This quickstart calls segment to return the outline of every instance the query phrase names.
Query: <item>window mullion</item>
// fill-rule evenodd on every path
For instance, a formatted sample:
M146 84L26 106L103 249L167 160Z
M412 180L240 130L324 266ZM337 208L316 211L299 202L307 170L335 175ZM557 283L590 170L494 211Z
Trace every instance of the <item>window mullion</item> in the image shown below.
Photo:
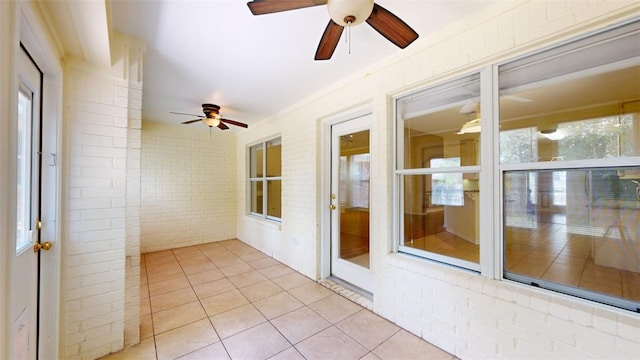
M498 136L499 108L497 67L487 67L480 73L481 89L481 118L488 120L482 122L482 126L480 146L480 203L487 208L493 208L493 211L479 211L479 223L487 226L480 226L479 233L480 241L480 271L483 276L493 279L499 279L501 275L501 250L499 233L500 225L500 214L499 181L497 181L495 171L498 160L496 144Z
M394 165L394 231L397 239L394 243L399 251L479 272L479 243L481 239L479 227L480 200L477 195L479 191L479 175L482 171L479 161L479 147L480 137L476 124L480 123L480 75L476 73L396 99L394 135L395 142Z
M266 141L262 143L263 151L262 150L263 158L262 164L263 170L262 172L263 176L262 180L263 184L263 204L262 214L263 218L267 219L268 203L268 190L267 171L267 143Z

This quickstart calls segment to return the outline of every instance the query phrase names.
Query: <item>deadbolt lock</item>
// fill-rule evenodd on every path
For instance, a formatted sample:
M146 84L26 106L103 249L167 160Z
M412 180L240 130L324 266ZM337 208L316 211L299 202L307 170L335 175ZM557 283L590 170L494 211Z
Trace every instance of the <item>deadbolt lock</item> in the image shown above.
M52 246L52 243L48 241L47 241L43 243L36 243L33 248L35 253L42 249L43 250L50 250Z
M335 210L336 208L337 207L333 204L332 204L328 207L332 210Z

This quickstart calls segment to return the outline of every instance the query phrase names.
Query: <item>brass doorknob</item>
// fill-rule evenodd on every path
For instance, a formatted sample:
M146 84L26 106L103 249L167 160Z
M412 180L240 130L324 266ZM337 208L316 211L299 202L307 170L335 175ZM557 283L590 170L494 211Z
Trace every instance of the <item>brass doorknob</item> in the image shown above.
M337 207L333 204L332 204L328 207L332 210L335 210L336 208Z
M43 250L50 250L52 246L52 243L48 241L47 241L43 243L36 243L33 248L35 253L42 249Z

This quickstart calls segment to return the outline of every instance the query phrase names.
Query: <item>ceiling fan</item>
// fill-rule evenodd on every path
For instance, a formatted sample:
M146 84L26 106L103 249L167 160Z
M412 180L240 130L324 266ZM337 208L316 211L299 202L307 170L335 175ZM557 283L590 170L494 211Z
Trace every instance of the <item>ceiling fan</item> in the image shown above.
M222 130L226 130L230 128L225 124L229 124L245 128L248 128L248 125L244 123L228 119L225 119L219 114L220 106L213 104L204 103L206 104L202 104L203 112L206 116L199 115L195 115L186 113L174 112L169 113L182 115L195 116L199 118L183 122L180 124L189 124L201 121L206 125L210 127L217 127Z
M379 33L397 46L404 49L420 36L402 20L372 0L255 0L247 3L253 15L259 15L298 9L326 4L331 18L319 43L315 56L315 60L326 60L330 59L339 41L344 28L359 24L365 21Z

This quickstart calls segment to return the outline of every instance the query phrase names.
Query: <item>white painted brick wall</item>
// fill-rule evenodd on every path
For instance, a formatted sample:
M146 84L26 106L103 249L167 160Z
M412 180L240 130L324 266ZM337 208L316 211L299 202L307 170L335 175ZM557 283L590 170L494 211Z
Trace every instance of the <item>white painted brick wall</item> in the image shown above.
M62 279L63 306L61 319L64 332L62 338L62 355L69 359L93 359L122 349L125 343L132 344L139 341L139 275L140 253L139 249L141 97L142 84L137 71L132 78L118 66L108 69L99 69L75 60L68 60L64 70L64 160L63 164L65 183L63 205L65 223L63 244ZM126 57L130 69L143 66L141 49L128 48L124 54L117 52L113 55ZM122 39L116 34L113 41L119 45Z
M126 239L125 286L125 315L124 346L134 345L140 342L140 237L141 175L140 177L141 160L142 108L142 71L144 51L139 47L129 45L124 47L129 65L127 78L129 83L126 87L116 87L116 94L117 98L127 99L127 118L115 118L116 124L126 125L128 129L127 138L126 167L127 171L126 186L126 218L125 225L127 235Z
M122 184L126 176L126 169L117 165L122 161L126 161L126 148L113 146L117 137L126 136L127 127L115 126L115 116L126 116L128 109L115 105L115 89L119 84L117 79L100 76L72 63L65 68L65 141L66 147L65 162L68 173L66 238L64 242L63 274L64 312L63 321L67 331L64 337L65 354L69 358L89 358L110 353L112 346L123 343L124 279L125 238L126 234L124 225L126 189ZM69 262L65 261L67 257L73 257L75 261Z
M212 128L211 135L208 128L199 123L188 126L178 124L183 118L176 118L176 125L172 125L144 122L142 134L141 175L141 252L143 253L235 238L236 234L236 191L237 187L236 152L236 137L232 131L222 131Z
M320 256L320 207L322 203L318 196L321 152L319 119L369 101L373 101L371 201L372 270L375 278L374 311L423 338L464 359L561 358L586 359L595 358L640 359L640 318L637 314L538 289L533 289L506 281L491 280L472 273L391 253L391 168L392 164L391 107L389 96L476 70L491 63L508 59L638 15L640 4L636 1L559 1L516 1L502 2L435 34L422 37L398 55L365 69L264 121L238 136L238 237L311 277L318 277L317 262ZM281 227L253 219L246 213L246 146L272 135L282 135L283 163L283 217Z

